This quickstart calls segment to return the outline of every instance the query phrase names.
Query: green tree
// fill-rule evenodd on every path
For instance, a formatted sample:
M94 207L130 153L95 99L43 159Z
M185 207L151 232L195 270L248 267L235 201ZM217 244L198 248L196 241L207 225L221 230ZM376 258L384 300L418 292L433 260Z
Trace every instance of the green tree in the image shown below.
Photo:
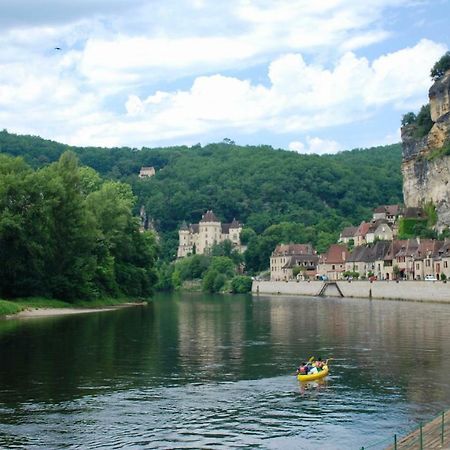
M436 62L431 70L431 78L435 81L442 77L449 69L450 71L450 51L448 51Z
M231 281L231 291L234 293L246 293L251 291L252 285L252 280L250 277L246 276L235 276Z

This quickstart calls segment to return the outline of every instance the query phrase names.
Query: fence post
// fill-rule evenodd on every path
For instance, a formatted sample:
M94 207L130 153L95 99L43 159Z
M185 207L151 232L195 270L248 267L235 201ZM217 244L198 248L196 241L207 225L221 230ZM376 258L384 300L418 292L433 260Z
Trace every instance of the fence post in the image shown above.
M441 446L443 446L444 442L444 421L445 411L442 412L441 430Z
M420 450L423 450L423 434L422 423L420 423Z
M397 450L397 436L398 435L394 434L394 450Z

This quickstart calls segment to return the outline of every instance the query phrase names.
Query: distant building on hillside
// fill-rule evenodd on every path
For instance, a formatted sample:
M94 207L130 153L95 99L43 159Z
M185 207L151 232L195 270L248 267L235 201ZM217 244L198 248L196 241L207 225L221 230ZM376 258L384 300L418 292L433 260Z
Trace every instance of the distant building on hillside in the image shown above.
M139 178L148 178L154 176L156 172L155 173L155 168L151 166L147 167L141 167L139 174Z
M293 271L298 272L298 278L314 278L316 274L316 271L319 258L316 252L313 248L311 244L294 244L279 244L272 253L270 260L270 277L271 281L286 281L291 280L297 277Z
M179 230L179 245L176 257L181 258L193 254L203 254L208 252L213 245L229 240L232 244L234 248L241 252L245 251L245 247L241 245L240 236L242 229L242 224L235 219L230 223L224 223L223 225L215 215L212 210L208 210L203 216L198 224L192 224L188 225L184 221Z
M384 220L392 224L393 224L401 217L403 213L403 209L402 205L395 204L397 205L382 205L376 208L373 213L373 221Z

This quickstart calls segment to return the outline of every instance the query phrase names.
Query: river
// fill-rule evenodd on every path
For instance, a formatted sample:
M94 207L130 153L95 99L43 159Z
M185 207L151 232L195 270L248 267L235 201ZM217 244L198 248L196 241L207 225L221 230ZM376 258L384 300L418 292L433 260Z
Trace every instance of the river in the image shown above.
M82 315L0 321L0 449L171 449L175 448L356 449L406 431L450 407L450 305L356 299L230 296L191 294L157 295L149 305ZM310 355L333 358L330 375L325 382L301 385L293 374L299 362Z

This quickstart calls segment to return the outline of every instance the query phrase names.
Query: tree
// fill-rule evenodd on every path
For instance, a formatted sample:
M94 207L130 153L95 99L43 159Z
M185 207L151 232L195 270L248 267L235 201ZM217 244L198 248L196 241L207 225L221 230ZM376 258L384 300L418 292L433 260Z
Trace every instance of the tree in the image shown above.
M416 123L417 119L417 117L415 113L413 112L409 112L405 114L404 113L401 123L402 126L406 126L411 125Z
M231 292L236 293L246 293L251 291L252 287L252 280L250 277L246 276L235 276L231 281Z
M436 81L440 78L449 70L450 70L450 51L448 51L436 62L431 70L431 78L435 81Z

